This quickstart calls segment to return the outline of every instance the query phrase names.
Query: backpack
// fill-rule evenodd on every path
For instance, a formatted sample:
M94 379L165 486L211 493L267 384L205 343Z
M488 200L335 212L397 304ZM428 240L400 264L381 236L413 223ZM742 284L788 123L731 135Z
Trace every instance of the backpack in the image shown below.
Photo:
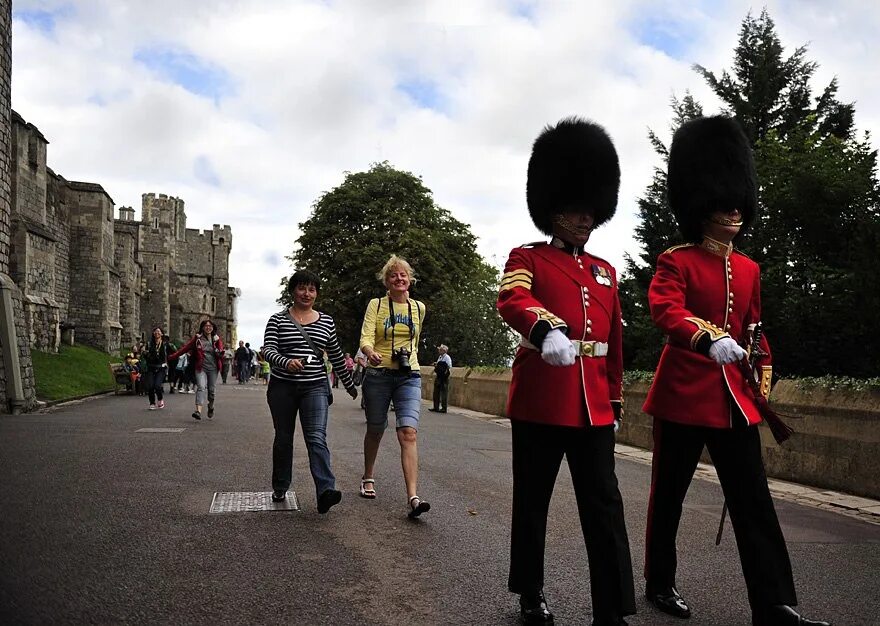
M434 373L437 378L441 380L447 379L450 375L450 369L448 364L443 360L438 360L436 364L435 363Z

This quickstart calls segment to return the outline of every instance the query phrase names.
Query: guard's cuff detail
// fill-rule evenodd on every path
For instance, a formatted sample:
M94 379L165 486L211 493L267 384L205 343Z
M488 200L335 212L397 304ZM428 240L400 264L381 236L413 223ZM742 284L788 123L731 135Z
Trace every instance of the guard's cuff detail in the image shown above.
M499 291L500 292L518 287L522 287L528 290L531 289L533 277L533 273L525 269L519 269L505 273L502 278Z
M691 350L703 352L702 347L706 346L705 350L708 351L708 345L724 337L729 337L730 335L711 323L696 317L687 317L686 320L691 322L696 325L698 329L691 338L690 343ZM708 344L703 338L708 338Z

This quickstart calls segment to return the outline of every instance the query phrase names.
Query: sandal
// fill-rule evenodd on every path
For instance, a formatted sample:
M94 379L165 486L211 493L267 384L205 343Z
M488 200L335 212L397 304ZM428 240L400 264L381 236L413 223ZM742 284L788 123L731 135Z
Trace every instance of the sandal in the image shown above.
M413 496L409 498L409 504L411 509L407 516L411 519L414 519L420 516L421 514L430 510L430 503L422 500L417 496Z
M361 497L369 499L373 499L376 498L376 492L374 488L375 480L373 479L361 479L360 494Z

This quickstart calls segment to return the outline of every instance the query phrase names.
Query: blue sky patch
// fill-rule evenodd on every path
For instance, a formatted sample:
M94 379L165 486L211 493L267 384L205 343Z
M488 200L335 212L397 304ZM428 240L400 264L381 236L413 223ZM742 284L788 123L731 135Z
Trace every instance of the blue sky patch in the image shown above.
M511 4L513 13L518 16L523 18L530 22L535 22L536 0L512 0Z
M675 59L682 59L694 38L689 32L687 25L662 16L648 16L632 24L632 30L638 42L658 50Z
M212 187L221 187L220 179L213 165L208 157L204 155L200 155L195 160L193 164L193 173L197 180Z
M418 79L412 79L398 84L396 88L405 94L420 107L433 110L442 111L445 101L435 82L430 80Z
M134 55L134 60L143 65L164 79L179 85L188 91L197 95L211 98L217 101L233 93L232 81L226 71L190 53L170 48L154 47L137 50Z
M53 11L35 9L23 10L16 10L13 6L12 16L14 21L19 21L27 25L48 35L54 34L58 18L64 18L73 15L74 11L72 6L65 5Z

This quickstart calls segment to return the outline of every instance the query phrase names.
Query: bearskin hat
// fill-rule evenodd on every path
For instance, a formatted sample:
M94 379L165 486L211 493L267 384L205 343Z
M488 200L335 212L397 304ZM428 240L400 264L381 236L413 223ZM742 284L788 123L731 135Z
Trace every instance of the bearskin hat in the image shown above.
M600 125L575 117L562 119L556 126L547 126L535 140L528 166L527 185L527 203L530 215L537 228L547 235L552 234L552 217L563 212L592 213L595 227L607 222L616 210L620 180L620 171L618 157L611 139Z
M698 242L702 240L703 223L714 211L738 209L742 216L743 224L736 238L742 236L756 216L757 207L757 182L751 146L739 123L734 118L721 115L694 119L681 125L674 135L669 153L667 187L669 204L674 214L680 231L687 241Z

